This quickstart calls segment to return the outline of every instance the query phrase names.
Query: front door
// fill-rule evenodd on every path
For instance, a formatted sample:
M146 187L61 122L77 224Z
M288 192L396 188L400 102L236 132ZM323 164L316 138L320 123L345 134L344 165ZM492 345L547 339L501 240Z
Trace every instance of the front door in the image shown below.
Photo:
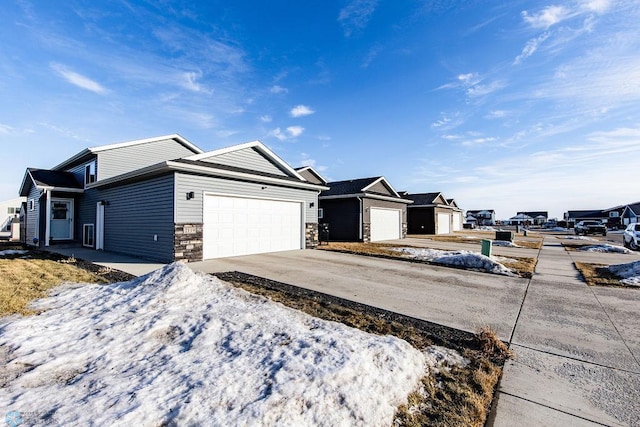
M52 197L51 204L50 233L51 240L69 240L73 239L73 199L53 199Z

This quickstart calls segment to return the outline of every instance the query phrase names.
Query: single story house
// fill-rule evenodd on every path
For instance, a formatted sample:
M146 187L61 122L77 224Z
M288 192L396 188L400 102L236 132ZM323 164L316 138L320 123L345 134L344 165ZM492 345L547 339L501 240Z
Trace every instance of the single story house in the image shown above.
M518 213L517 215L508 219L507 222L508 225L532 225L534 222L534 218L531 216L527 214L523 213Z
M20 195L27 198L27 208L24 216L25 240L30 245L47 246L62 242L77 242L88 248L122 253L162 262L181 260L189 261L314 247L317 243L318 231L317 206L319 192L328 188L308 181L258 140L226 148L205 152L177 134L163 136L85 149L50 169L27 168L20 189Z
M640 201L632 204L626 205L624 210L621 216L622 218L623 225L628 225L628 224L640 222Z
M448 234L454 231L458 231L462 229L463 217L463 212L457 205L454 199L446 199L441 192L434 192L430 193L401 193L402 197L407 200L414 202L407 206L407 229L408 234Z
M467 218L467 222L472 222L468 220L470 216L475 219L478 226L491 226L495 225L495 211L491 209L487 209L485 210L468 210L466 213Z
M517 213L516 217L522 214L531 217L529 225L541 225L547 222L548 218L548 211L521 211Z
M608 218L608 214L601 210L571 210L564 213L564 218L567 222L568 227L571 228L578 222L585 220L596 220L606 222Z
M319 222L328 224L329 230L329 239L333 241L354 241L373 242L378 241L405 238L407 230L407 206L413 202L402 198L383 176L374 177L333 182L326 183L328 189L321 192L319 199Z

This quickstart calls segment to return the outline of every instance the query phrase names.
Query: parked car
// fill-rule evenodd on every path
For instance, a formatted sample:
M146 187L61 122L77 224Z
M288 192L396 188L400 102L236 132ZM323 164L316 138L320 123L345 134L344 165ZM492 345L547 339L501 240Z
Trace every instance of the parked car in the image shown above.
M640 223L633 223L628 225L623 234L623 245L633 250L638 250L640 247Z
M574 230L576 235L580 235L580 234L584 235L593 234L601 234L606 237L607 233L607 229L603 223L599 221L580 221L575 225Z

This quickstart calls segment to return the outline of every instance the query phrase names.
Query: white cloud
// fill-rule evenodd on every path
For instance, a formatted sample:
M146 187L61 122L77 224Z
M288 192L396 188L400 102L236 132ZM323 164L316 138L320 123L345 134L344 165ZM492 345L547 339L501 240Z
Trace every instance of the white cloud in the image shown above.
M275 85L270 88L270 92L274 94L283 94L288 93L288 89L280 86L279 85Z
M301 117L313 114L316 112L307 106L303 105L299 105L291 109L290 114L293 117Z
M272 117L269 115L264 115L260 117L260 120L264 123L270 123L272 121Z
M338 22L342 25L345 36L349 37L355 32L359 31L365 28L374 12L378 2L377 0L352 0L347 6L340 10L338 18Z
M58 75L62 77L68 82L76 86L89 91L99 94L104 94L108 91L103 86L91 79L73 71L61 64L55 63L51 63L50 66Z
M485 85L477 84L472 86L468 88L466 92L468 96L473 97L478 97L487 95L503 88L507 85L501 81L494 81Z
M463 121L460 115L461 114L457 112L452 115L449 115L445 113L441 113L441 118L431 124L431 127L443 131L447 131L453 129L462 124Z
M0 123L0 133L5 134L9 134L13 132L14 128L8 125L7 125Z
M607 12L610 8L611 4L611 0L591 0L582 3L582 7L587 10L595 12L601 14Z
M469 73L465 74L459 74L457 77L458 81L462 82L463 84L468 86L473 85L474 85L480 82L480 79L478 73Z
M304 131L304 128L300 126L291 126L286 128L287 132L292 136L290 137L297 137L301 135Z
M485 118L490 119L498 119L507 117L510 113L509 111L503 110L493 110L488 113L485 117Z
M534 54L537 50L540 44L546 40L549 36L550 33L546 32L536 38L531 39L527 42L520 55L517 56L514 61L514 65L520 64L523 60L529 57Z
M542 28L546 29L570 17L571 15L570 10L563 6L557 6L548 6L537 13L531 14L527 11L523 11L521 14L524 21L534 28Z
M197 81L201 78L202 74L201 72L183 72L180 81L179 85L188 90L195 92L209 92Z
M371 48L365 57L364 60L361 65L362 68L367 68L374 60L379 54L382 49L378 46L374 46L376 47Z
M283 133L282 132L280 128L278 127L269 132L268 136L272 136L276 138L281 141L287 139L287 135Z

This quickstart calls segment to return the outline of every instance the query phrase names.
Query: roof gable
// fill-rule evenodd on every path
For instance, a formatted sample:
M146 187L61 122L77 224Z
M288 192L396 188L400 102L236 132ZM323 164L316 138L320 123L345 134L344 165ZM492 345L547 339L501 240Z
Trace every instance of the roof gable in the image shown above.
M319 174L315 169L310 166L306 166L304 167L296 168L296 171L304 178L308 181L314 183L324 185L327 183L326 179Z
M31 186L35 186L39 189L44 190L44 189L64 191L83 191L83 185L76 180L75 176L71 173L62 171L28 168L25 174L20 190L20 196L27 196Z
M321 196L346 195L361 195L367 193L389 196L400 198L400 197L386 181L383 177L372 177L370 178L364 178L332 182L326 184L330 189L323 192Z
M428 193L421 193L409 194L403 195L403 198L414 201L414 207L417 206L434 205L438 204L443 205L448 205L447 201L444 197L441 192L432 192Z
M306 181L300 174L259 141L253 141L247 143L215 150L186 157L182 160L199 162L229 167L249 172L253 171L274 176L288 177L303 181Z

